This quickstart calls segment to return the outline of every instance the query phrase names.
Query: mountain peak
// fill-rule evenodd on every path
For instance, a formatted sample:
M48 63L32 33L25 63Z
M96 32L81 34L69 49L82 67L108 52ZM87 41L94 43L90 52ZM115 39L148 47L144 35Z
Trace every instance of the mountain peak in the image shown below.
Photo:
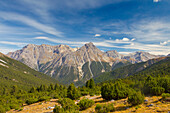
M108 57L119 58L121 59L121 55L115 50L109 50L111 51L106 51L105 53Z
M149 52L140 51L138 51L136 52L134 53L147 53Z
M87 43L86 42L85 46L96 46L91 42Z
M106 51L106 53L119 53L115 50L108 50L110 51Z
M27 44L29 45L25 45L28 46L35 46L35 44Z

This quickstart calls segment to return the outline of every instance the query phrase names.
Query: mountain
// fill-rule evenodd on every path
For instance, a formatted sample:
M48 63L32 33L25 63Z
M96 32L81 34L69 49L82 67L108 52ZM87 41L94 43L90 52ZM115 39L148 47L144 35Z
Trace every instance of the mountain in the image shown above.
M5 55L1 53L0 54L0 91L4 91L1 89L5 87L7 88L11 88L13 85L17 85L20 89L23 89L28 90L30 87L35 86L40 86L41 84L48 85L51 83L56 83L56 80L55 80L48 76L40 72L36 71L32 69L26 65L20 62L10 58Z
M128 55L123 57L125 59L126 59L131 62L134 63L144 62L150 59L157 58L159 58L159 56L150 54L150 53L139 51L138 52L132 53Z
M150 59L159 57L159 56L148 54L150 53L142 52L137 52L133 54L126 56L120 54L116 51L115 50L111 51L103 52L99 49L92 43L91 42L86 44L80 48L72 48L66 45L59 45L55 46L45 45L46 44L39 45L29 44L20 50L13 52L7 54L8 56L21 62L36 70L44 73L58 80L63 83L68 84L72 82L76 82L79 84L83 83L93 77L99 76L101 73L111 71L116 65L116 68L119 67L133 63L135 63L145 61Z
M123 78L128 77L128 76L137 74L145 72L145 73L149 75L150 74L153 72L155 72L154 75L158 74L159 73L155 73L158 71L162 70L162 73L167 72L169 72L170 70L169 71L170 63L170 57L162 57L160 58L152 59L145 62L138 63L129 65L127 66L121 67L109 72L106 72L95 78L94 79L96 83L103 82L109 80L120 78ZM164 65L160 65L163 61Z

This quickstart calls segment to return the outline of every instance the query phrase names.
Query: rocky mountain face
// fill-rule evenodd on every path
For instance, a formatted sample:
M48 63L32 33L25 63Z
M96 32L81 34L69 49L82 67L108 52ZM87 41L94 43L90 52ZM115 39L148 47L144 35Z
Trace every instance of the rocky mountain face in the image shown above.
M128 55L127 56L123 56L124 59L126 59L131 62L134 63L144 62L150 59L157 58L159 58L159 56L150 54L150 53L139 51L140 52L136 52Z
M97 48L92 42L86 44L80 48L72 48L66 45L61 45L53 46L42 44L43 45L38 45L30 44L24 47L23 49L12 52L7 54L8 56L21 62L25 64L34 69L49 75L54 78L60 81L61 82L68 84L71 82L76 82L80 84L95 76L99 75L100 73L112 70L115 65L121 62L123 63L121 64L128 64L125 62L136 63L146 61L150 59L160 57L155 55L154 55L144 52L137 52L133 54L126 56L120 54L116 51L115 50L111 51L103 52Z

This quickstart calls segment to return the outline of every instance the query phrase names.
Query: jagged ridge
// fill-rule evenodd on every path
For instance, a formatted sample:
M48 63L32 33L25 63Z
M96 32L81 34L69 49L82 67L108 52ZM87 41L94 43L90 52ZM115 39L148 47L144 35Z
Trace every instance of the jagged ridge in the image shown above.
M66 45L61 45L53 46L42 44L43 45L38 45L30 44L26 46L22 49L14 52L8 53L8 56L22 62L32 68L39 71L49 75L53 77L58 80L60 80L64 83L67 83L81 81L85 82L87 80L95 76L100 75L98 74L106 71L110 71L117 63L121 62L125 65L127 61L132 63L136 63L149 60L150 59L159 57L159 56L148 54L150 53L142 52L137 52L133 54L126 56L120 54L116 51L115 50L111 51L103 52L97 48L92 42L86 44L80 48L72 48ZM100 67L99 73L95 74L94 70L99 69ZM92 67L92 63L93 61L93 65L95 61L98 65L93 66ZM89 64L87 65L86 65L86 69L82 67L86 64ZM106 64L108 69L105 68ZM96 69L91 69L94 68Z

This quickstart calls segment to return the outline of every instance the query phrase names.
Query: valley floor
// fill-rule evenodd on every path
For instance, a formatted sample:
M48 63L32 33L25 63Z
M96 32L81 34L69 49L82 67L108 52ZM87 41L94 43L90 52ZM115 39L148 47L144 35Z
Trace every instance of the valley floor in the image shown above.
M101 96L85 96L85 98L93 99L95 101L95 105L93 106L92 107L80 112L81 113L92 113L96 110L95 109L96 104L100 104L113 103L116 109L115 113L128 113L132 112L141 113L158 113L156 112L164 113L168 113L168 110L170 113L170 102L164 102L160 101L161 97L154 96L152 97L144 97L146 98L144 99L148 101L140 105L132 107L127 103L127 99L115 100L110 101L106 101L101 98ZM46 102L41 102L26 106L24 106L22 111L18 111L12 110L6 113L8 113L41 113L51 113L53 110L53 106L58 105L57 100L58 99L51 99L50 101ZM83 98L82 96L81 100Z

